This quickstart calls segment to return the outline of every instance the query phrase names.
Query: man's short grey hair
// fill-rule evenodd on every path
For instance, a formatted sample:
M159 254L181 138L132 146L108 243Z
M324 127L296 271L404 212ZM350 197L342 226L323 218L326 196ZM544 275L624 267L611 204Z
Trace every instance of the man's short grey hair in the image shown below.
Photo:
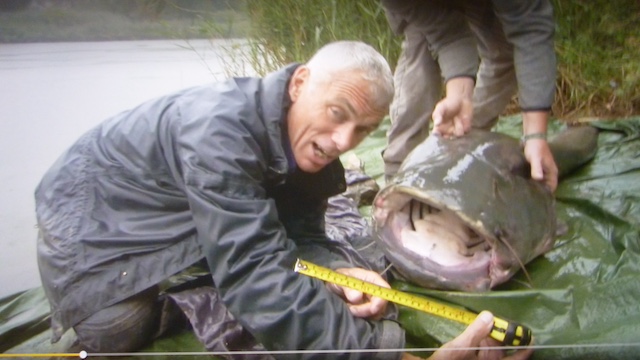
M394 89L392 72L386 59L376 50L371 46L365 43L357 41L337 41L325 45L317 51L314 55L306 64L310 70L312 76L320 74L331 75L350 71L361 72L364 79L371 82L370 94L372 97L373 105L380 109L387 109L393 98Z

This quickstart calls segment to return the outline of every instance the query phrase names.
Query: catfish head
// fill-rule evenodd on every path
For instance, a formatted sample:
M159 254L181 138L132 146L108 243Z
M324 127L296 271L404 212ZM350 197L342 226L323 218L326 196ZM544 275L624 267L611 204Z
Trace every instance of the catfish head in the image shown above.
M533 259L553 248L557 228L554 196L544 185L530 178L530 167L523 154L522 147L516 139L499 133L474 130L464 137L448 139L433 134L412 151L396 175L376 196L373 206L374 231L376 240L398 273L408 281L427 288L470 291L486 291L506 281Z

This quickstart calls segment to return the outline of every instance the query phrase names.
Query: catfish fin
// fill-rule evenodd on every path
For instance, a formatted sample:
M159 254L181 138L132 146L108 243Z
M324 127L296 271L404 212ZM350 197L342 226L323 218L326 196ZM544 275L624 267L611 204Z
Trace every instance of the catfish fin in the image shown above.
M549 141L549 146L554 157L558 170L558 178L560 179L564 177L590 161L594 158L597 151L599 129L589 125L580 125L578 126L568 126Z

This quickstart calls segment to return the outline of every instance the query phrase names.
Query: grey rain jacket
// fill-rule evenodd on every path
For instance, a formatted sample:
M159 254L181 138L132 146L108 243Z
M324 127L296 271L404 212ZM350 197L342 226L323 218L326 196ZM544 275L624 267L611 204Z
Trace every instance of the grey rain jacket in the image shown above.
M328 240L324 231L324 214L328 197L345 190L344 170L338 160L315 175L291 170L285 150L289 146L285 123L288 100L287 83L296 65L291 65L263 78L237 78L210 85L192 88L150 101L113 117L82 136L47 172L36 190L36 208L39 227L38 258L42 281L52 308L52 325L55 341L67 329L96 311L120 301L165 279L206 257L214 282L226 307L257 340L270 350L295 350L404 348L404 333L397 323L389 320L369 321L353 317L341 299L328 291L322 282L293 272L297 256L331 267L362 265L357 263L357 254ZM347 358L372 358L372 353L341 355ZM400 353L378 353L379 358L398 358Z

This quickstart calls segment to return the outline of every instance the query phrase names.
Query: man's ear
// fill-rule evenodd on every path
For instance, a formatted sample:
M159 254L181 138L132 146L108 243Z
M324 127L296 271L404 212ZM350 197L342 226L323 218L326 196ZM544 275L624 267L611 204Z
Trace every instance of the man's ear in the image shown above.
M300 65L294 72L290 80L289 85L289 89L288 89L291 101L294 102L296 101L305 85L308 81L310 72L308 67L304 65Z

